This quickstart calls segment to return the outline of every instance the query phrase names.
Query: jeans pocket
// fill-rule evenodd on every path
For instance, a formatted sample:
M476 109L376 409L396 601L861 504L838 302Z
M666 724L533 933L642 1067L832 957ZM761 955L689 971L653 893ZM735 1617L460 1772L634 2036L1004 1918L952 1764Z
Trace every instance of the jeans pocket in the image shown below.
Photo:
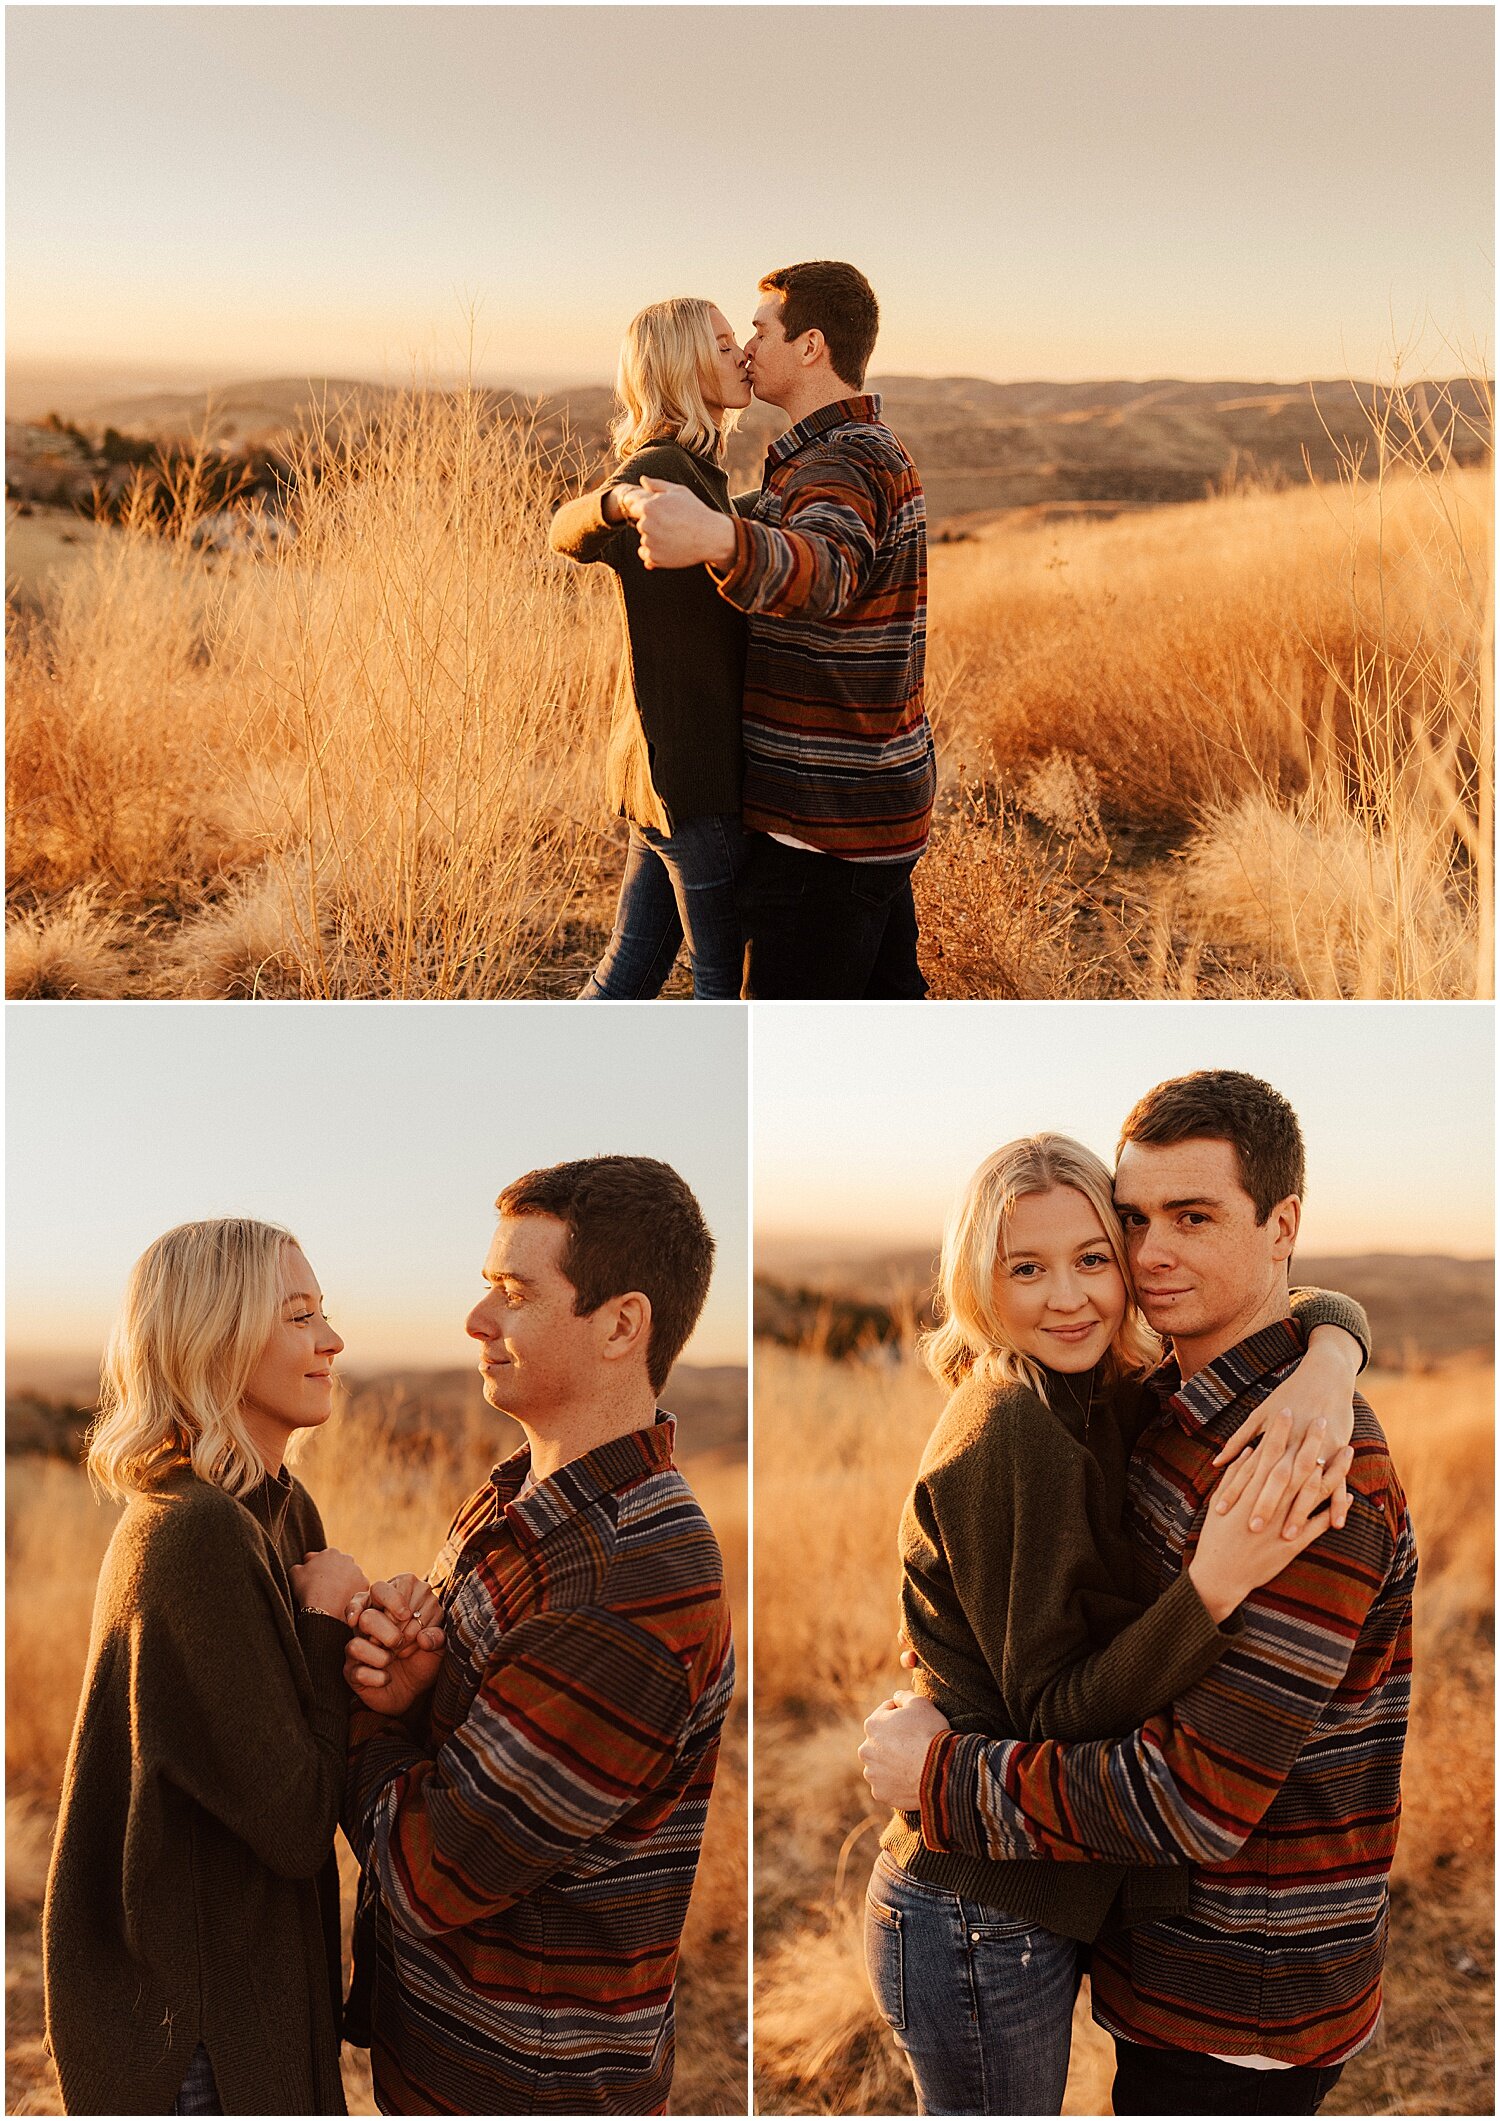
M872 1889L867 1895L865 1907L865 1946L867 1970L875 2001L882 2015L894 2031L903 2032L906 2026L906 2005L901 1911L882 1904Z

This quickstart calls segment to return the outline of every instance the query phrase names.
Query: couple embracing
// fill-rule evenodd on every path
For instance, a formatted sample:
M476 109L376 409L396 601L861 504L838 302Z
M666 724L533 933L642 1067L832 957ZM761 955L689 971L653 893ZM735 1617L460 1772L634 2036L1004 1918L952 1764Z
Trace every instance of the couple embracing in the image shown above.
M1365 1314L1340 1296L1289 1287L1305 1172L1296 1114L1265 1082L1211 1070L1157 1086L1126 1118L1113 1177L1091 1152L1056 1134L1010 1143L978 1170L950 1220L943 1248L941 1321L926 1354L953 1394L928 1444L902 1523L904 1661L919 1677L871 1714L860 1756L876 1799L894 1808L866 1901L867 1964L877 2004L909 2061L923 2113L1045 2114L1061 2111L1075 1993L1087 1964L1094 2016L1116 2042L1115 2114L1312 2113L1377 2026L1410 1684L1415 1547L1405 1500L1378 1424L1352 1384L1369 1342Z
M767 274L746 345L715 304L686 298L652 304L630 323L619 361L615 477L555 513L551 544L573 560L607 564L620 586L628 644L607 756L608 802L630 822L629 849L613 932L583 998L636 999L658 995L685 939L696 998L923 998L911 876L928 838L935 783L934 747L924 704L926 553L924 497L914 464L862 387L880 319L872 288L851 264L814 260ZM769 448L761 489L731 498L723 461L728 432L754 394L793 423Z
M369 1582L354 1557L327 1547L316 1504L284 1464L289 1444L329 1420L338 1337L304 1253L286 1230L241 1218L186 1224L158 1239L136 1263L109 1352L88 1469L124 1508L101 1571L84 1686L67 1767L44 1916L47 2029L68 2113L343 2114L340 2036L371 2047L375 2098L382 2113L664 2112L673 2070L673 1979L734 1673L721 1560L713 1534L673 1461L673 1422L655 1400L706 1299L714 1247L697 1202L677 1173L650 1158L598 1157L533 1172L506 1187L468 1334L480 1344L485 1400L518 1421L526 1441L457 1512L432 1572ZM361 1867L352 1982L344 1998L335 1828L341 1825Z

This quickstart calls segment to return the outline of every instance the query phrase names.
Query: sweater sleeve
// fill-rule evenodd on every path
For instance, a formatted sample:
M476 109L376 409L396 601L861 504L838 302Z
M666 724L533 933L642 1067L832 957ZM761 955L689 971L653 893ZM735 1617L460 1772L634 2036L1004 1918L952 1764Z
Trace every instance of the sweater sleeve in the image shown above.
M1408 1598L1416 1566L1409 1526L1398 1523L1384 1451L1367 1448L1351 1473L1352 1507L1344 1527L1330 1530L1244 1603L1242 1629L1221 1664L1163 1714L1151 1717L1123 1739L1089 1744L1030 1743L945 1733L928 1748L921 1784L921 1834L928 1847L1006 1860L1048 1857L1056 1860L1219 1864L1231 1860L1266 1814L1345 1677L1357 1640L1376 1602L1394 1581Z
M332 1616L292 1614L247 1521L196 1509L167 1517L154 1544L130 1624L133 1706L144 1766L176 1786L243 1841L274 1874L291 1879L314 1878L332 1850L344 1777L349 1696L341 1674L347 1629Z
M1092 1455L1039 1406L1031 1419L1012 1420L1009 1408L997 1415L982 1467L950 1466L946 1486L963 1487L980 1478L986 1515L1008 1526L1008 1570L996 1572L996 1541L957 1568L967 1618L1002 1693L1014 1730L1034 1737L1083 1738L1123 1735L1190 1687L1219 1659L1234 1633L1215 1626L1185 1573L1161 1599L1144 1606L1114 1579L1095 1533L1105 1510L1103 1475ZM940 1553L976 1537L971 1495L961 1494L950 1525L944 1526L940 1501L934 1526ZM1117 1631L1100 1647L1091 1623L1102 1608L1109 1611Z
M1341 1328L1358 1342L1362 1350L1362 1370L1371 1358L1371 1336L1368 1315L1356 1301L1338 1292L1331 1292L1314 1287L1300 1288L1290 1290L1289 1302L1292 1315L1304 1339L1319 1325L1327 1324Z
M633 526L608 522L603 513L604 495L618 484L628 482L613 477L603 486L586 493L558 507L551 520L549 539L552 550L575 561L586 564L606 558L610 546L627 535L636 536Z
M434 1757L422 1750L402 1723L357 1710L344 1826L363 1868L373 1868L383 1900L397 1927L418 1935L439 1935L500 1913L546 1880L660 1783L688 1732L692 1703L685 1669L667 1646L641 1626L601 1607L535 1614L507 1636L503 1655L491 1662L468 1713Z
M708 568L726 600L747 611L786 617L803 611L821 617L835 616L865 592L889 516L888 499L873 471L855 459L830 452L799 465L785 488L779 527L736 513L734 556L725 568Z

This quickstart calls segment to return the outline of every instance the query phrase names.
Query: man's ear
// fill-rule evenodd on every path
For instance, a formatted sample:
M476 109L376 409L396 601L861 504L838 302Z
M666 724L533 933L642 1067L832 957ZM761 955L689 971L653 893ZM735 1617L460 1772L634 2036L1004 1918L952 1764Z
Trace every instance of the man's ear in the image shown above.
M611 1299L601 1309L608 1329L600 1346L601 1359L614 1363L640 1355L643 1360L649 1348L652 1313L650 1300L643 1292L632 1291Z
M1287 1261L1294 1250L1300 1226L1301 1201L1297 1196L1289 1196L1274 1206L1268 1218L1273 1238L1272 1258L1278 1262Z
M803 358L804 366L808 367L815 366L826 350L826 340L824 334L815 327L809 329L804 336L804 349Z

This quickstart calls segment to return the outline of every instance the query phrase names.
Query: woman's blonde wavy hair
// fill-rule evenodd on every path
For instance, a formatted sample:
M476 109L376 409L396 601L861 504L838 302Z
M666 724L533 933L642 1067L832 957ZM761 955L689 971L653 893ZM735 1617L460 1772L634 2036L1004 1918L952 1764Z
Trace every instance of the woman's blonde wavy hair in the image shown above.
M713 305L702 299L681 297L648 305L629 324L621 347L615 389L622 408L609 429L617 458L622 462L652 442L668 440L695 454L718 458L738 413L711 411L706 395L713 387L718 345L712 323Z
M940 1380L953 1387L972 1374L1025 1385L1047 1402L1046 1375L1043 1367L1008 1342L995 1298L1006 1223L1018 1200L1064 1186L1080 1193L1094 1209L1126 1287L1126 1311L1103 1360L1109 1377L1144 1374L1159 1358L1160 1342L1141 1314L1134 1295L1122 1227L1113 1204L1111 1174L1098 1156L1078 1142L1061 1134L1043 1133L1014 1140L993 1153L972 1175L949 1215L943 1238L935 1326L919 1343L923 1360Z
M199 1478L240 1496L259 1483L266 1473L239 1411L251 1376L279 1317L284 1299L283 1254L296 1239L282 1227L243 1217L183 1223L149 1245L132 1269L103 1364L99 1416L90 1433L87 1465L96 1486L117 1500L155 1487L172 1470L188 1466Z

